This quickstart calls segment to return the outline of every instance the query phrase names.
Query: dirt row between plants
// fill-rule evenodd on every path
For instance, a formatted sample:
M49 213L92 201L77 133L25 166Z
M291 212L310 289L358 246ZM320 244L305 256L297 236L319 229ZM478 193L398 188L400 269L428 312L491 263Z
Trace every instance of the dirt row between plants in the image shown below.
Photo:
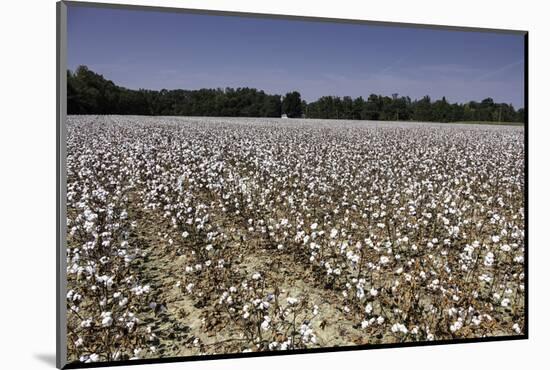
M150 284L156 296L152 304L155 308L155 315L149 314L144 318L144 323L153 327L152 331L158 339L155 344L157 354L161 357L186 356L236 351L234 344L242 340L237 330L231 323L214 321L214 325L206 319L208 309L214 304L215 299L199 304L195 298L185 293L185 268L189 263L186 257L178 252L183 246L167 243L167 239L177 240L175 232L158 211L138 209L134 209L133 213L137 226L138 238L142 241L146 254L140 267L140 275ZM276 283L282 298L302 296L306 295L310 303L319 306L319 314L311 324L317 339L317 347L345 346L368 343L369 339L357 324L348 318L342 308L336 304L340 299L333 290L324 289L311 272L304 270L302 266L294 260L291 253L276 253L272 250L264 248L266 243L258 239L235 243L234 247L238 249L242 258L234 262L235 272L244 277L249 277L258 271L270 281Z

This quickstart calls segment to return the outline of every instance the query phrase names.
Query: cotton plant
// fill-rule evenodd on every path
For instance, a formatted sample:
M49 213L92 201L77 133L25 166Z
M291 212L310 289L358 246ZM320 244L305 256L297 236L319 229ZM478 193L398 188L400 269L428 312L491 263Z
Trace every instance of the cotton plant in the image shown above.
M283 293L277 288L271 288L264 273L255 272L239 284L231 287L222 293L214 307L214 311L206 316L221 316L221 322L230 322L232 327L242 334L240 350L250 349L255 351L268 350L289 350L317 346L317 337L312 326L312 322L320 312L318 306L309 304L307 296L295 296Z

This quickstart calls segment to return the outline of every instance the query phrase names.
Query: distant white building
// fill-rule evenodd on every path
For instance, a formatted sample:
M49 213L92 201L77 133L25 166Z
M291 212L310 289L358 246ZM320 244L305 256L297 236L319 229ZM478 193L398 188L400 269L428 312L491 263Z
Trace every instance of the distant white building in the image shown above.
M283 119L288 119L288 118L287 114L282 114L281 117Z

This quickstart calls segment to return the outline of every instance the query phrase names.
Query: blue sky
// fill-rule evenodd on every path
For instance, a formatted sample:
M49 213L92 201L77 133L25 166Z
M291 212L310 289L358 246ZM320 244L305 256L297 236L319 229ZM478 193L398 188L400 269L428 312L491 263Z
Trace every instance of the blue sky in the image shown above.
M398 93L416 99L429 94L434 100L445 96L450 102L463 102L492 97L498 102L512 103L516 108L523 107L524 91L523 35L519 35L320 22L143 11L68 6L68 67L73 70L82 64L120 85L130 88L163 89L195 89L207 87L254 87L268 92L281 94L297 89L308 102L325 95L367 96L372 93L387 95Z

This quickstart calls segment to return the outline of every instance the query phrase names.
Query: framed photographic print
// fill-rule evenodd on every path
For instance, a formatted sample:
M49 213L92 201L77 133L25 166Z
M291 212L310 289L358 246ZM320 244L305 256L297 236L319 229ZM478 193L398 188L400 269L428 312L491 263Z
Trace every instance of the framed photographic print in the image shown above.
M526 31L442 26L63 1L58 3L58 85L57 364L59 369L379 348L507 340L527 339L527 143L528 121Z

